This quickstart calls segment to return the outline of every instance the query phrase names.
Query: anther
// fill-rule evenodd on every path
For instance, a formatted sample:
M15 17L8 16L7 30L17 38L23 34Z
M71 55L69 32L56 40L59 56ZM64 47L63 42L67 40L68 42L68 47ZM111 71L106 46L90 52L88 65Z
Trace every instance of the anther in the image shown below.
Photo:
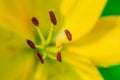
M38 22L37 18L33 17L31 20L32 22L35 26L39 26L39 20Z
M57 60L57 61L61 62L61 52L58 52L56 56Z
M57 24L57 21L55 15L53 11L49 11L49 14L51 22L55 25Z
M44 61L42 57L39 53L38 51L36 54L36 56L42 65L44 62Z
M68 40L71 41L72 40L72 36L70 32L70 30L69 32L66 28L64 31L66 35Z
M33 49L35 49L35 47L34 43L30 40L26 40L26 43Z

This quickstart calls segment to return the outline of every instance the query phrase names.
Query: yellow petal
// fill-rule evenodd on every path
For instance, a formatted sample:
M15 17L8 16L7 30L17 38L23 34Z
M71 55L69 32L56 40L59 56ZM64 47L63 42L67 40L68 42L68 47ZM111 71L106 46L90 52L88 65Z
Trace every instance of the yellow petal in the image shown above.
M96 67L90 60L85 57L81 55L74 54L73 52L65 51L63 51L62 54L62 61L64 61L69 64L70 67L75 70L76 73L80 76L80 80L103 80L103 79Z
M36 30L32 27L34 26L31 21L32 17L36 17L39 21L40 24L39 27L41 31L46 37L48 34L48 32L51 25L52 24L49 17L49 11L53 11L55 14L58 21L57 25L56 26L55 28L54 26L54 32L57 33L58 33L58 31L61 27L60 28L61 24L62 26L63 20L61 16L60 7L61 1L57 1L55 0L51 1L37 0L19 0L21 1L15 0L10 0L12 1L6 0L8 1L4 0L0 0L0 11L3 11L0 14L0 27L2 27L13 31L22 35L23 36L27 37L28 38L33 38L33 31L36 32ZM54 37L57 34L53 34Z
M120 64L120 17L116 16L110 16L108 17L104 17L100 19L94 29L85 36L77 41L72 43L69 47L69 51L70 50L77 53L88 57L89 58L98 66L104 67L113 65Z
M24 80L29 80L32 73L33 68L34 69L33 65L34 61L31 57L31 55L29 56L27 56L27 58L22 55L23 56L19 55L18 56L14 56L10 58L6 57L5 59L5 57L0 59L0 79L3 80L9 80L7 79L12 80L19 80L17 79Z
M32 51L31 51L26 47L25 46L27 45L24 40L25 39L23 39L17 36L19 35L15 34L14 33L7 30L5 30L1 28L0 29L0 39L1 37L0 42L0 80L19 80L17 79L24 80L30 80L30 77L32 73L32 69L35 69L33 68L34 60L34 55Z
M30 38L32 37L31 34L33 34L31 30L30 22L31 16L29 1L30 0L20 0L22 1L14 0L10 0L12 1L6 0L0 0L0 12L1 10L0 17L0 27L4 27L3 28L11 30L17 33L21 34L23 34L21 35L26 37L27 35L28 39L30 36Z
M84 0L86 1L82 0L69 0L71 1L65 0L61 6L62 6L61 9L62 15L64 16L65 20L64 24L65 22L64 26L63 24L64 28L65 28L69 30L70 30L70 31L73 36L73 40L75 40L79 38L84 35L93 28L96 23L96 22L98 19L107 1L108 0ZM72 3L70 4L69 5L69 2ZM70 5L72 6L72 7L71 9Z
M68 64L64 63L65 62L60 63L54 60L46 59L45 58L45 62L44 65L38 64L35 72L33 75L33 79L31 80L80 80L80 76L77 74L75 70L71 68Z

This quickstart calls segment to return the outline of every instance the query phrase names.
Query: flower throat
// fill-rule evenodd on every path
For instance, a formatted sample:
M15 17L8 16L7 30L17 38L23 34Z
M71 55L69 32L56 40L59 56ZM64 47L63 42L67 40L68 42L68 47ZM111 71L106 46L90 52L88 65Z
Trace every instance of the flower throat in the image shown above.
M53 11L49 11L50 20L52 24L52 26L50 28L47 39L45 41L45 39L42 33L39 28L39 22L36 17L33 17L31 20L35 27L38 33L41 40L41 44L39 45L35 45L31 40L27 39L26 42L31 49L37 49L44 50L43 53L42 53L38 51L36 53L36 57L42 65L44 62L45 57L48 56L53 59L57 59L56 60L59 62L63 61L62 60L62 58L61 51L64 45L65 41L59 41L53 46L48 46L51 42L53 30L53 26L57 25L57 21L55 15ZM66 36L67 40L67 41L71 41L72 40L72 36L70 32L68 31L70 30L65 29L64 32ZM56 57L54 58L54 56L49 53L55 53L56 55ZM45 53L46 52L48 53Z

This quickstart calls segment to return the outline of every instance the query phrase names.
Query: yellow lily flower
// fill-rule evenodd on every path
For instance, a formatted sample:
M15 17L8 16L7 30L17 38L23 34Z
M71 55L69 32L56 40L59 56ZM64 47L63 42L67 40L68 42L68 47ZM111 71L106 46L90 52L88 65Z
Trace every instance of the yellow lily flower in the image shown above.
M1 49L0 58L0 79L3 80L60 80L62 79L67 80L104 80L95 66L100 66L104 67L114 65L120 63L119 56L119 37L118 33L119 29L118 24L116 24L116 17L111 17L103 18L98 21L100 15L107 1L105 0L85 0L87 1L81 0L72 0L54 1L56 0L51 1L35 0L34 1L30 0L20 0L22 1L14 0L0 0L0 10L2 11L0 14L0 30L1 36L0 43L1 41L0 51ZM49 15L48 17L48 11L51 19L52 18L50 23ZM27 38L27 45L25 42ZM55 16L57 21L55 21ZM97 20L98 22L96 26ZM31 48L27 47L30 46ZM116 26L118 27L113 27Z

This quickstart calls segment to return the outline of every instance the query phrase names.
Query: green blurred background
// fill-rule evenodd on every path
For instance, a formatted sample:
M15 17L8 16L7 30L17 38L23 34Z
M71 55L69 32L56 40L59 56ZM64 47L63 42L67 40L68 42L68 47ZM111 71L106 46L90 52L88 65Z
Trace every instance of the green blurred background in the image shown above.
M107 4L101 16L116 15L120 15L120 0L108 0Z

